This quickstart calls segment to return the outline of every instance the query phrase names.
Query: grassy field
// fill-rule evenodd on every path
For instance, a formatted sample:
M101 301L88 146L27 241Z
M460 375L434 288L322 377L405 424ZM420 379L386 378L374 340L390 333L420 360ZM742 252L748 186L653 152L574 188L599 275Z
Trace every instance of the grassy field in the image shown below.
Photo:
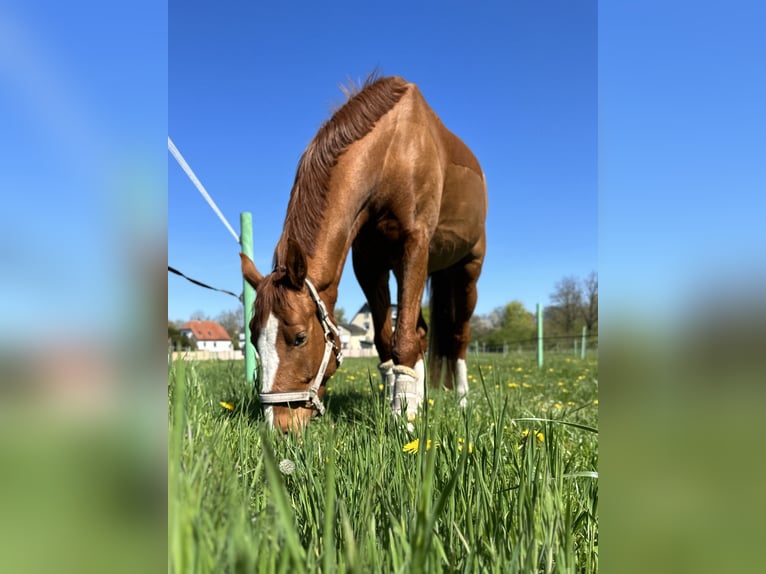
M169 369L169 571L184 572L596 572L598 568L598 369L595 357L549 356L540 370L533 355L481 355L469 358L470 402L466 410L459 409L453 392L429 389L429 396L413 435L393 420L382 396L382 384L373 359L348 359L328 384L327 415L314 421L302 438L277 436L266 430L254 392L245 386L243 362L174 363Z

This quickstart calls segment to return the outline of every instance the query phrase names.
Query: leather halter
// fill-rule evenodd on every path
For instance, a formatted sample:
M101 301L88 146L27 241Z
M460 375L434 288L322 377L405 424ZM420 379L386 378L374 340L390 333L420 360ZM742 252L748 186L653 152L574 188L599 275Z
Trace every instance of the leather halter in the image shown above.
M320 416L324 414L325 408L318 394L319 389L324 378L331 354L334 354L339 367L342 363L343 357L341 349L335 343L336 336L340 339L337 326L330 319L327 310L316 289L309 279L304 280L312 299L317 307L317 315L324 332L325 346L323 358L318 371L311 385L307 391L289 392L273 392L260 394L260 402L265 405L282 404L297 402L310 402Z

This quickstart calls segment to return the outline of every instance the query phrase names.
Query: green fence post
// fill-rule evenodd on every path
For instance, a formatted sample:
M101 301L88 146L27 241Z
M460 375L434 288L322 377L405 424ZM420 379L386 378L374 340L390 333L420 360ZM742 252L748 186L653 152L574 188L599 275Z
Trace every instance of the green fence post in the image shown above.
M255 291L243 277L244 311L244 321L245 343L244 348L246 381L250 384L255 384L255 369L256 365L255 350L251 343L250 323L252 316L253 306L255 299ZM240 238L241 252L253 259L252 236L252 214L248 212L242 212L240 216L241 235Z
M542 306L538 302L537 307L538 338L537 356L538 360L538 367L542 369L543 363L543 317Z

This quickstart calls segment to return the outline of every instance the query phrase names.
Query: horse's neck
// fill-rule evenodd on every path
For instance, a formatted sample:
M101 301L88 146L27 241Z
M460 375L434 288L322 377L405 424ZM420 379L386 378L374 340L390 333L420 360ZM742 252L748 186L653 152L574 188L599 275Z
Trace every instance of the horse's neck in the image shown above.
M308 274L310 278L315 278L319 289L326 292L334 305L344 265L358 226L358 213L333 213L333 209L328 207L328 212L325 217L323 229L318 233L313 256L308 257Z
M306 249L307 267L307 274L329 307L334 307L337 297L338 287L345 262L353 240L362 221L361 205L364 204L361 197L357 202L349 196L349 190L344 190L344 201L334 201L332 196L328 197L328 205L316 232L313 252L310 256ZM287 243L289 233L286 228L277 251L282 252Z

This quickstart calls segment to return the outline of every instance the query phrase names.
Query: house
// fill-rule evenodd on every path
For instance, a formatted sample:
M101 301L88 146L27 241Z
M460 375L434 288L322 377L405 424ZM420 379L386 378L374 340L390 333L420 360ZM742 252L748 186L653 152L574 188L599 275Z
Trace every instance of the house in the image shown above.
M349 350L353 351L372 348L373 343L372 339L367 339L367 331L363 328L357 325L349 323L338 324L338 328L341 341L341 347L344 351Z
M214 321L205 321L193 320L184 324L180 329L181 334L185 334L197 343L197 349L217 352L234 350L231 338L223 327L218 323Z
M344 349L354 350L359 349L374 349L374 327L371 312L369 305L365 302L349 323L343 324L339 326L342 330L341 339ZM397 305L392 305L391 311L394 328L397 314ZM348 339L344 342L344 334Z

